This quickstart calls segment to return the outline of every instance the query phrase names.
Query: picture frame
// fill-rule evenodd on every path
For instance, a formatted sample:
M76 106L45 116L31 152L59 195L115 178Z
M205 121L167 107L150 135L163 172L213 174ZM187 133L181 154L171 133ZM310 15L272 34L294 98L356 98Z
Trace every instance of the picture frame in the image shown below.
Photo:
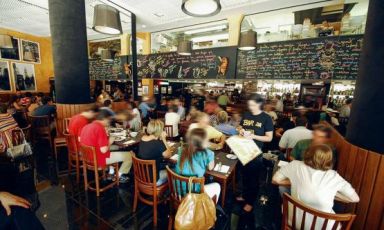
M11 62L12 69L13 75L14 88L15 90L26 91L36 91L37 88L36 83L36 78L34 64L28 63L15 62Z
M147 96L149 93L149 86L145 85L143 85L142 88L142 94L143 96Z
M27 40L21 39L21 53L22 61L27 62L40 64L41 62L40 47L38 42L31 41Z
M8 61L0 61L0 92L9 92L12 90L11 81L11 72L10 68L9 63Z
M19 38L11 37L13 48L0 48L0 59L17 61L21 60L20 51L20 40Z

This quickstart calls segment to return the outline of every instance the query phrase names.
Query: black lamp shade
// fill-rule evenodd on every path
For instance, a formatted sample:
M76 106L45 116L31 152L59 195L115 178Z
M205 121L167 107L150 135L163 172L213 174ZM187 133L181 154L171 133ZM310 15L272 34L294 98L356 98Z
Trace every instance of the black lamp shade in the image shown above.
M243 50L253 50L256 48L257 42L257 33L254 31L250 30L245 32L244 32L240 34L240 39L238 49Z
M192 51L192 42L190 41L181 41L178 43L177 52L180 55L191 55Z
M122 34L122 27L120 19L120 14L118 10L108 5L99 4L94 7L94 9L93 30L105 34L115 35Z
M202 17L213 16L217 14L221 11L221 7L220 0L183 0L182 5L181 7L183 12L188 15L195 17Z

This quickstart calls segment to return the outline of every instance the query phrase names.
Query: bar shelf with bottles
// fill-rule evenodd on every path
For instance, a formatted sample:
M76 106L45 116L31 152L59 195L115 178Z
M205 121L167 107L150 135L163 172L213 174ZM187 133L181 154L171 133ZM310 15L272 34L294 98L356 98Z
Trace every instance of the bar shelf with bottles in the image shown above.
M344 82L334 82L332 88L330 95L330 99L331 99L335 107L339 108L340 107L344 104L346 99L351 98L353 98L353 94L355 89L355 81L348 81Z

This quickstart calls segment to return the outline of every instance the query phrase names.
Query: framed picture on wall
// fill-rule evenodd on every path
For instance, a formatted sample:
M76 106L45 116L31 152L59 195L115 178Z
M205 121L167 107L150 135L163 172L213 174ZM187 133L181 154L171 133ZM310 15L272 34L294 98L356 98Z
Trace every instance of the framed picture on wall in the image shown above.
M0 92L7 91L11 91L10 71L9 65L10 64L6 61L0 61Z
M13 48L0 48L0 57L1 59L14 60L20 60L19 42L19 39L17 38L12 37L11 39L12 39Z
M142 94L143 96L147 96L149 93L149 86L143 85L142 88Z
M31 41L21 39L21 45L22 61L29 62L37 63L41 63L39 43Z
M36 91L36 80L34 66L33 64L25 63L20 63L12 62L11 65L12 65L14 82L16 91L17 90L24 91Z

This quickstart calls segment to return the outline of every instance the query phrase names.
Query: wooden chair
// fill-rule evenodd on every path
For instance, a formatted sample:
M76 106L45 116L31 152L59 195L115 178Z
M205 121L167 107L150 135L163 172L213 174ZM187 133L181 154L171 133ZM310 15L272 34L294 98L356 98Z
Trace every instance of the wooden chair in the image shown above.
M17 128L17 129L12 130L12 145L15 146L22 144L24 142L25 136L22 130L22 129Z
M106 179L105 171L109 168L110 165L105 165L104 167L100 167L98 166L96 153L95 147L82 144L81 145L81 149L83 166L84 186L85 192L89 189L93 191L96 191L96 195L100 197L100 193L105 191L111 188L115 185L119 185L118 164L119 163L115 163L111 165L114 166L115 170L115 175L112 181L112 182L105 186L100 188L99 173L101 170L103 174L102 178ZM95 179L96 180L92 181L88 182L87 174L87 170L91 170L94 171ZM94 183L96 184L93 188L92 184Z
M73 135L69 135L69 134L65 136L67 148L68 148L68 174L71 172L72 168L75 168L76 172L76 182L79 183L80 181L80 155L78 150L78 146L77 137Z
M166 183L158 186L156 185L157 179L157 175L156 160L141 160L134 155L132 156L135 182L134 202L133 207L133 212L136 212L138 200L148 205L153 206L153 211L154 215L153 220L153 225L157 227L157 204L163 203L167 200L165 196L161 196L168 190L168 184Z
M173 126L171 125L165 125L164 127L164 131L165 131L167 135L167 139L172 139L173 137Z
M57 148L61 147L65 147L67 146L66 135L69 135L69 126L70 118L64 118L62 122L63 122L62 127L62 134L58 133L56 137L54 139L54 153L57 160ZM58 127L60 126L56 125L57 130L59 130Z
M326 229L330 227L332 221L334 222L332 226L332 230L341 229L345 230L349 230L351 227L356 215L352 214L335 214L318 211L295 199L286 193L283 193L283 206L282 229L284 230L299 229L303 230L308 228L310 223L310 230L320 229L317 225L321 224L320 219L323 221L321 229ZM313 218L311 223L306 219L310 214ZM297 218L301 219L301 225L297 227ZM298 209L302 212L301 218L298 215ZM290 215L289 211L293 211L292 215ZM288 219L291 218L291 220Z
M47 140L49 141L49 145L51 149L53 148L52 137L52 131L50 125L50 117L48 116L29 116L28 119L30 123L31 127L32 142L35 143L38 139L43 140Z
M175 216L178 208L183 199L187 194L188 193L188 189L189 177L186 177L179 175L171 170L167 165L166 167L168 178L168 185L170 189L170 214L168 228L170 230L172 229ZM192 181L193 185L192 186L192 193L203 193L204 191L204 186L205 178L203 177L201 178L193 178ZM216 204L216 198L215 196L213 199Z

